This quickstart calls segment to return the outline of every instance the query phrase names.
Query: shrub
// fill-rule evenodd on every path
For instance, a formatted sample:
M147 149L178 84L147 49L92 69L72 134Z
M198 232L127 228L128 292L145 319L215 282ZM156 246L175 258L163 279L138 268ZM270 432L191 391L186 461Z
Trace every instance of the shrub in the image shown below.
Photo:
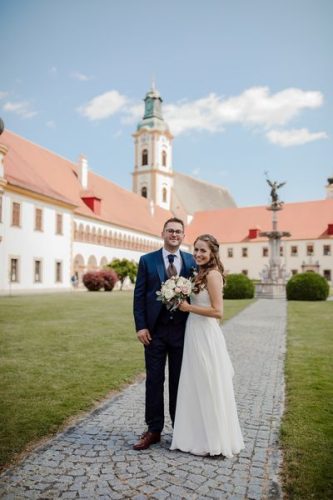
M329 294L329 287L328 283L325 278L314 272L307 272L295 275L288 281L286 286L287 300L312 301L326 300Z
M118 280L118 276L116 272L113 269L109 268L110 269L100 271L101 274L103 279L103 286L105 291L112 291L115 285Z
M255 289L253 282L246 276L242 274L230 274L226 276L226 283L224 287L224 295L223 293L225 299L242 299L253 298Z
M118 279L117 273L111 269L106 270L86 272L83 276L83 282L86 288L90 291L99 291L102 287L106 291L112 291L113 288Z
M130 279L131 283L134 283L137 274L138 264L125 258L121 259L114 258L107 266L107 267L112 269L116 272L121 285L119 290L122 290L123 285L126 278L127 277Z
M85 273L83 276L83 282L86 288L90 291L98 291L102 288L104 284L104 280L103 277L99 271L92 271Z

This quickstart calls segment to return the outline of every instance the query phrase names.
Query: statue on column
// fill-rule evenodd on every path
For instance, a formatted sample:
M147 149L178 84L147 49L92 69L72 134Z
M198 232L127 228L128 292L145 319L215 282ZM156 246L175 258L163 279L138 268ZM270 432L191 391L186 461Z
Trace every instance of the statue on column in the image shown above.
M269 185L271 189L270 195L272 200L272 204L271 202L272 207L280 208L282 206L283 202L284 201L279 200L278 193L277 194L278 189L279 189L287 183L285 182L279 183L276 181L271 181L267 178L266 180Z

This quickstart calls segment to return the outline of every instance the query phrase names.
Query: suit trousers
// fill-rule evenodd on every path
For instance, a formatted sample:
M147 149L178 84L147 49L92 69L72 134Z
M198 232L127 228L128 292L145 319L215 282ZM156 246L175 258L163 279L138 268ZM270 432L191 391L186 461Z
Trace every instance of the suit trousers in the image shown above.
M184 320L180 322L162 316L155 327L152 333L152 339L149 345L145 347L146 381L146 390L145 419L149 431L154 432L161 432L164 426L164 387L166 359L168 359L169 383L169 411L171 419L173 425L175 417L177 394L183 353L185 324Z

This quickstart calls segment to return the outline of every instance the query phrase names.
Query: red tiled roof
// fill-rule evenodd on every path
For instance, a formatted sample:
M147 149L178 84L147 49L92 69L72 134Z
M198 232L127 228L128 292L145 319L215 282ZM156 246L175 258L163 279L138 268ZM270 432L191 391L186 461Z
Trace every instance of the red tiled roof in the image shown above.
M210 233L214 235L220 243L233 243L245 241L267 241L267 238L261 238L249 239L249 229L258 228L262 231L270 231L272 228L272 212L267 210L265 206L253 206L255 207L233 208L229 208L195 213L193 220L187 230L188 239L193 242L198 235L206 233ZM278 212L278 230L291 232L291 236L283 239L295 240L324 238L333 237L327 235L328 224L333 224L333 199L326 199L324 200L284 204L283 209Z
M165 220L173 216L171 212L156 206L152 217L148 200L124 189L110 181L90 171L88 175L88 190L96 197L102 199L101 214L97 215L87 207L81 198L82 190L77 174L77 165L7 130L0 136L0 142L8 146L8 152L4 159L5 177L9 184L19 186L54 199L66 202L76 206L75 213L148 234L160 236Z

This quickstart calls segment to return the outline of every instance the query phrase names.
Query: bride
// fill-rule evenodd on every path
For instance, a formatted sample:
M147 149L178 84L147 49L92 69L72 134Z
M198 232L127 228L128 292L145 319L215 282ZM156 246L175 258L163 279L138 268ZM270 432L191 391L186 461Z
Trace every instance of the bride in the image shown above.
M170 450L177 449L197 455L221 455L231 457L245 447L239 424L232 382L233 368L227 351L223 334L218 321L223 317L223 302L222 295L224 279L224 269L219 257L219 244L212 235L206 234L198 237L194 243L194 257L199 269L195 282L195 291L191 298L191 304L185 301L179 306L180 310L190 313L186 325L183 359L179 384L173 438Z

